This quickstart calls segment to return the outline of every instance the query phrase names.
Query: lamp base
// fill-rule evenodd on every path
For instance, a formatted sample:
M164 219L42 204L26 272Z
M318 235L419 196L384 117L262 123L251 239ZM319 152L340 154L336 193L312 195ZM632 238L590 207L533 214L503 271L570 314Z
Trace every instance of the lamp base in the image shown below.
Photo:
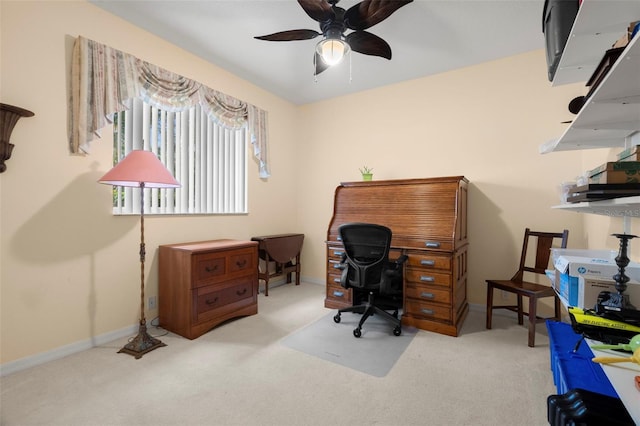
M121 349L117 352L128 354L133 356L137 359L141 358L143 355L155 349L166 345L159 340L151 336L147 333L146 324L141 323L139 329L138 335Z

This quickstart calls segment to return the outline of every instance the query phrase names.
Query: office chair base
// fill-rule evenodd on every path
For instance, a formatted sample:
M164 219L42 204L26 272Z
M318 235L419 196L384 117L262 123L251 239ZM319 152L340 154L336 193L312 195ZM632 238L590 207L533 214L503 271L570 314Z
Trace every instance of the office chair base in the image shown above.
M366 304L340 309L333 318L335 323L341 323L341 313L348 312L358 313L363 315L359 322L358 326L353 331L354 336L359 339L362 335L362 327L367 318L375 314L379 314L384 319L394 325L393 334L396 336L400 336L402 332L401 325L401 321L398 317L398 311L396 308L393 314L388 313L387 311L377 306L373 305L373 295L369 293L369 299Z

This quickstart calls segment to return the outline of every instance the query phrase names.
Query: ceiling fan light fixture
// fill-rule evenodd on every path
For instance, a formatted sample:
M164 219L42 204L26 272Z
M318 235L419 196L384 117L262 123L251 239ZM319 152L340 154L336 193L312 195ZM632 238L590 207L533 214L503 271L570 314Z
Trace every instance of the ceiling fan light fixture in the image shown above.
M332 38L326 38L318 43L315 49L327 66L332 66L341 62L345 55L349 54L350 48L348 43L340 39Z

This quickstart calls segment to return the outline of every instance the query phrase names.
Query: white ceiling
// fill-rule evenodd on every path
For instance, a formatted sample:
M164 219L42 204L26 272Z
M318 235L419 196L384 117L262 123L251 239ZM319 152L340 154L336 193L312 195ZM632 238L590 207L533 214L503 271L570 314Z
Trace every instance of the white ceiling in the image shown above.
M354 53L341 64L314 77L313 57L315 45L320 39L284 42L259 41L252 37L292 29L308 29L319 30L318 23L312 20L295 0L88 0L94 4L228 71L296 104L303 104L422 77L543 48L542 19L543 0L417 0L401 8L384 21L367 30L385 39L392 48L393 56L391 60ZM339 6L346 9L356 4L358 0L341 0Z

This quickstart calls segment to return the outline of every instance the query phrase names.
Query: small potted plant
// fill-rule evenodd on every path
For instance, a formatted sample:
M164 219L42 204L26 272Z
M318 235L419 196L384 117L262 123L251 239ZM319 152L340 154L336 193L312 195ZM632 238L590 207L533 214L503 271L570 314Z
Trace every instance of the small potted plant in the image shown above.
M363 166L365 167L359 169L362 175L362 179L365 181L370 181L372 180L373 172L372 174L373 169L366 166Z

